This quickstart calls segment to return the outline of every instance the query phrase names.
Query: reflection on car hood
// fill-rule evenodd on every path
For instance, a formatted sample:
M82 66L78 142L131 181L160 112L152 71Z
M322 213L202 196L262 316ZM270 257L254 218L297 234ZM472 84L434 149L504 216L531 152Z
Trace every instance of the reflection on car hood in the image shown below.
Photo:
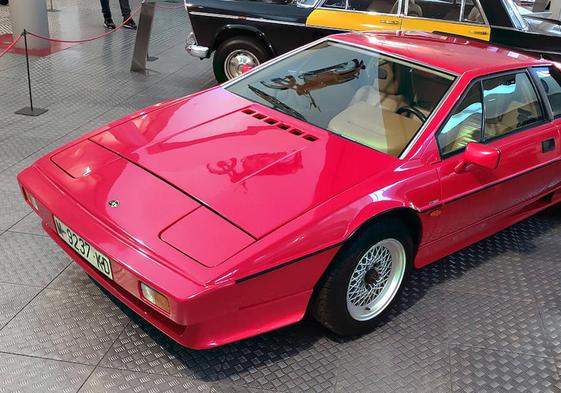
M175 105L141 116L95 136L91 140L111 150L155 174L214 210L252 235L258 238L332 197L396 162L394 158L349 141L323 130L305 124L285 115L234 95L219 87Z

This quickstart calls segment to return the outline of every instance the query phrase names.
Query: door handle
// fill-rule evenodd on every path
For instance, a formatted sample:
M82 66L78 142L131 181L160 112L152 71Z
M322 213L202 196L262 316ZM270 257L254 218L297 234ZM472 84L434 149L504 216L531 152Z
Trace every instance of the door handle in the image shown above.
M548 138L550 139L543 140L542 143L542 153L546 153L555 150L556 143L554 138Z
M380 23L384 24L395 25L399 24L399 21L393 20L380 20Z

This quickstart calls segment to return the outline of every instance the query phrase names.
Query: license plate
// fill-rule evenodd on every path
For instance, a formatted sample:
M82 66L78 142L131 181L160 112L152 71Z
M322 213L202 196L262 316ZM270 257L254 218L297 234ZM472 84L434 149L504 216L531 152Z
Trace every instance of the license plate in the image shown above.
M68 227L58 219L53 216L58 235L70 246L84 259L88 262L95 268L110 279L113 279L110 261L108 257L93 247L85 240Z

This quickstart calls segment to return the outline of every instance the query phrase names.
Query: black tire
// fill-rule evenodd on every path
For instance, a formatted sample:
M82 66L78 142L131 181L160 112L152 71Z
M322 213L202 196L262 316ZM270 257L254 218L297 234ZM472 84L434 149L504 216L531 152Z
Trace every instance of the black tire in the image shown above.
M334 333L343 336L356 336L370 332L377 326L394 304L398 300L411 269L414 252L414 244L409 231L405 225L394 220L380 220L364 230L342 248L336 256L317 287L312 300L310 310L315 319ZM401 243L405 252L405 270L400 284L393 298L379 314L366 321L360 321L352 317L347 307L347 289L352 275L362 256L373 246L384 239L394 239Z
M228 79L224 68L226 60L229 54L236 50L242 49L251 52L258 60L260 64L270 59L271 55L262 43L256 39L249 37L244 36L240 37L235 37L222 42L218 47L214 54L213 63L213 69L216 80L220 83L227 81Z

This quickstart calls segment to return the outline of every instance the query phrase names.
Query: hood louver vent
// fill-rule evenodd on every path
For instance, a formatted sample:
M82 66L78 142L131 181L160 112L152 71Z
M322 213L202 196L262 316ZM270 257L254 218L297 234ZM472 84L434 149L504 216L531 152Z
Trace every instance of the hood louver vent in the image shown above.
M242 113L251 116L268 124L275 126L280 129L288 132L292 134L303 138L311 142L318 140L318 137L310 134L307 134L300 130L289 125L267 116L252 109L247 108L243 110L242 109Z

